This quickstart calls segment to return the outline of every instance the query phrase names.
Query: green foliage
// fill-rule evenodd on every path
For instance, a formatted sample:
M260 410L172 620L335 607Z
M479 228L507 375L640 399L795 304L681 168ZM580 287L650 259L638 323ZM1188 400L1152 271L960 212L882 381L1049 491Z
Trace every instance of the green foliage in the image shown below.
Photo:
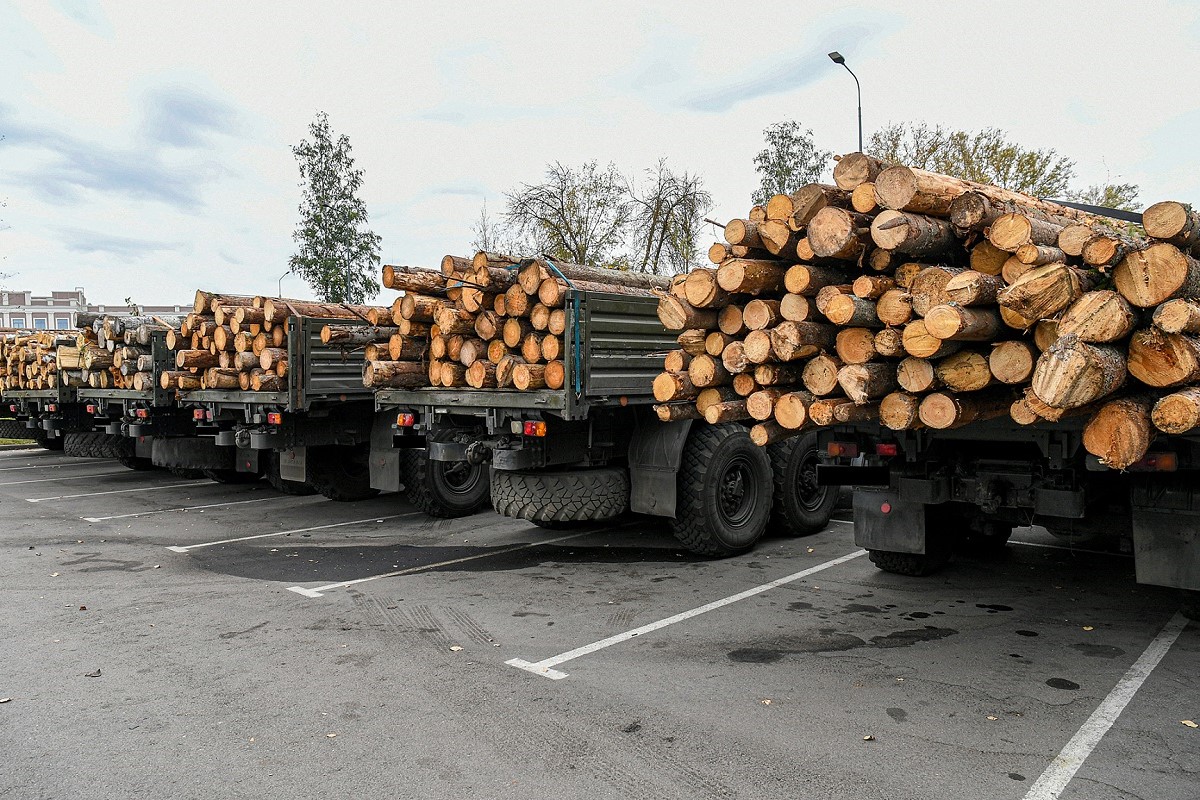
M301 219L292 235L299 249L289 260L289 268L306 280L320 299L327 302L361 304L378 293L378 275L380 237L368 229L368 216L365 206L357 194L362 185L362 171L355 167L348 138L341 134L334 140L326 113L320 112L309 126L309 138L292 148L301 174L302 199L299 207Z
M753 193L752 200L755 204L765 204L774 194L791 194L807 184L818 182L825 173L833 156L833 152L816 149L811 129L801 130L798 122L790 120L771 124L763 131L767 146L754 157L755 170L760 174L760 188Z
M1065 198L1073 201L1107 208L1131 211L1141 211L1141 205L1138 201L1139 189L1137 185L1126 183L1118 184L1109 183L1089 185L1086 189L1068 192Z
M526 249L569 262L594 266L614 263L632 213L624 179L612 163L601 169L594 160L577 169L556 162L548 166L544 183L522 184L521 188L507 195L506 217L515 235L524 240Z
M628 190L634 210L631 230L633 269L659 274L671 274L686 271L696 264L699 258L699 243L704 216L711 206L711 196L703 187L700 177L686 173L678 174L671 170L663 158L653 167L645 170L646 180L642 186L629 185Z

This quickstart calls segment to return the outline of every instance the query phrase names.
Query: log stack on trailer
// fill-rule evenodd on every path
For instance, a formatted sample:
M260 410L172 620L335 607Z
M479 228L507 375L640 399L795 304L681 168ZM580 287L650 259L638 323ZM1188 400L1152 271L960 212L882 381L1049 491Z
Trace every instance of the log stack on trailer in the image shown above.
M384 344L379 340L367 345L363 385L375 388L408 389L422 387L533 390L564 388L569 367L564 361L569 292L574 289L648 298L669 285L666 278L640 273L554 262L541 258L524 259L479 251L470 259L449 255L443 257L439 271L403 266L385 266L382 278L384 287L404 292L393 304L391 321L395 329Z
M1145 229L1004 189L883 162L857 152L841 159L834 172L836 185L810 185L791 195L779 195L725 226L726 241L710 248L712 265L678 277L660 300L660 320L679 335L679 349L669 355L654 387L660 419L704 418L711 422L748 421L755 442L765 445L822 425L876 421L893 430L949 429L1004 416L1026 426L1075 416L1086 420L1084 444L1105 465L1121 469L1142 460L1155 431L1184 433L1200 425L1200 216L1181 202L1158 203L1145 211Z

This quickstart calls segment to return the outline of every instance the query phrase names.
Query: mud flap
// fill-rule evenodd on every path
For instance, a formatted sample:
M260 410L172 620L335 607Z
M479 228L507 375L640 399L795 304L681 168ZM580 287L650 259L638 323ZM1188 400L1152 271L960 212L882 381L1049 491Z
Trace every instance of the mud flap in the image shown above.
M307 482L306 447L296 447L278 452L280 475L282 480L304 483Z
M371 488L387 492L399 492L402 486L400 473L401 451L393 447L394 425L395 414L391 412L376 413L371 433L369 463Z
M628 459L631 485L630 508L632 512L674 518L676 513L677 476L692 420L663 422L647 413L640 413L636 416L635 431L629 446Z
M855 544L863 549L915 554L926 554L926 504L901 500L898 493L885 490L866 488L856 488L853 497L854 531Z

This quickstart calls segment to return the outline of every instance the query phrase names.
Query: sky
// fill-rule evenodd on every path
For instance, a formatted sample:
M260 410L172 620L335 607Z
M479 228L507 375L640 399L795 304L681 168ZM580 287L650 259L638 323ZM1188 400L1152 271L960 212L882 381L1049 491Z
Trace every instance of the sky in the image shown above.
M502 211L505 191L540 178L548 163L608 162L631 174L665 158L673 168L700 174L713 197L715 219L744 216L758 182L752 162L769 124L792 118L813 131L818 147L841 153L857 149L854 81L825 54L839 50L861 80L865 134L890 122L919 121L970 130L997 126L1028 147L1052 147L1077 161L1077 185L1119 180L1137 183L1144 205L1161 199L1200 200L1200 3L798 2L755 7L727 2L309 2L0 0L0 268L6 288L43 292L84 287L90 302L188 303L197 288L251 294L310 295L300 278L285 275L301 194L293 151L319 110L351 141L373 230L382 237L382 262L436 266L443 253L468 254L481 207Z

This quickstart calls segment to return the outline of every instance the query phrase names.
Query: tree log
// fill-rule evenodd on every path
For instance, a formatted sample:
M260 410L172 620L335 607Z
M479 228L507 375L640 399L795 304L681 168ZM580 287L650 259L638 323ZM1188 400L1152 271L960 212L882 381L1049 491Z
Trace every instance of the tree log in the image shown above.
M841 368L838 373L838 382L849 399L859 405L879 399L896 388L896 369L891 363L875 362L876 363L849 364Z
M816 400L810 393L803 391L793 391L780 394L775 400L773 410L775 419L782 427L792 430L801 429L808 420L808 408Z
M661 403L696 398L698 390L692 383L688 374L684 373L673 373L665 372L659 374L653 381L653 393L656 400Z
M743 341L743 352L745 356L751 363L760 364L773 360L773 352L770 331L750 331Z
M1072 334L1086 342L1114 342L1128 336L1139 322L1139 315L1127 300L1115 291L1107 290L1099 290L1085 293L1068 308L1057 322L1056 335Z
M378 388L412 388L427 385L428 379L425 366L418 362L404 361L369 361L364 364L363 381L364 386Z
M1168 434L1184 434L1200 426L1200 387L1187 387L1161 398L1154 406L1151 417L1156 428Z
M881 356L888 358L903 358L906 354L903 344L903 330L900 328L888 327L875 332L874 339L874 349Z
M1126 358L1123 351L1111 345L1084 343L1074 336L1061 336L1039 358L1031 385L1037 397L1051 407L1068 409L1079 407L1111 394L1123 385L1127 376Z
M855 152L843 156L834 167L833 174L834 180L838 188L844 191L852 191L860 185L870 181L875 181L878 175L891 166L891 163L859 152Z
M988 357L988 368L998 381L1008 384L1023 384L1028 382L1032 377L1039 354L1036 348L1025 340L1014 340L995 343Z
M688 375L693 386L697 388L705 388L720 385L728 385L731 381L731 375L717 358L706 353L693 357L688 366Z
M753 425L749 434L751 439L757 446L764 447L801 434L799 430L788 430L774 421L767 421Z
M874 179L877 200L882 207L943 217L949 216L953 200L968 192L975 192L985 198L989 205L1010 203L1022 211L1038 211L1064 218L1088 221L1095 218L1080 211L992 185L982 184L908 167L894 166L882 172ZM970 220L963 218L964 225L955 224L957 228L974 229Z
M1005 287L1003 279L998 275L992 275L972 270L968 270L953 276L942 288L949 301L961 306L995 305L998 293Z
M218 356L205 350L190 350L176 350L175 357L175 364L178 369L190 369L195 368L204 369L218 366ZM100 366L111 366L111 358L108 365ZM89 370L93 367L85 365Z
M1200 338L1179 334L1169 334L1152 328L1135 332L1128 345L1128 368L1133 377L1150 386L1159 387L1172 387L1200 381Z
M874 182L865 182L854 188L851 197L850 203L852 208L857 212L866 214L877 211L878 205L875 195L874 186Z
M514 386L514 376L516 368L524 363L524 359L520 355L510 354L503 357L496 365L496 379L498 388L509 388ZM660 385L657 378L654 383L654 392L659 391ZM682 377L686 380L686 374ZM690 396L695 396L693 392Z
M719 331L713 331L708 334L705 343L705 352L714 357L719 357L722 353L727 345L736 339Z
M897 391L885 395L880 401L878 414L881 423L886 427L895 431L918 429L923 426L919 417L920 396L905 392Z
M695 308L717 308L727 304L729 300L730 294L718 285L717 270L702 268L697 268L688 273L685 288L686 301Z
M857 297L868 300L877 300L896 285L894 279L888 276L872 275L859 275L851 285L853 294Z
M664 327L669 330L682 330L692 328L711 328L717 325L717 312L709 310L694 308L686 301L669 294L664 294L659 298L658 311L658 316ZM548 312L546 323L548 328L551 320Z
M796 246L802 236L790 228L786 222L781 220L768 220L758 224L759 236L766 250L774 256L791 259L795 258Z
M747 304L741 314L745 329L753 330L765 330L778 324L784 320L781 311L781 301L775 300L756 299Z
M931 266L923 269L913 278L910 290L913 312L922 317L933 307L946 304L951 300L947 292L946 287L950 280L964 272L963 268L944 266Z
M418 360L424 357L428 349L428 340L418 337L405 336L401 334L395 334L388 340L387 353L391 360L395 361L410 360Z
M719 403L735 400L740 396L732 387L726 386L712 387L701 390L695 398L695 405L702 416L709 406Z
M1143 212L1142 225L1147 235L1155 239L1165 241L1185 251L1200 256L1200 213L1187 204L1174 201L1163 201L1152 205Z
M587 266L555 261L553 265L562 276L574 283L590 283L639 289L648 292L656 289L665 290L669 287L671 278L667 277L621 269ZM548 268L548 262L541 260L533 260L518 271L518 282L528 296L536 294L542 282L550 277L557 277L556 273Z
M681 348L690 355L698 355L706 352L705 343L708 331L703 329L691 329L683 331L677 338L677 341Z
M526 364L515 365L512 376L514 388L523 391L531 391L543 389L547 386L545 375L548 367L543 364Z
M834 356L826 354L820 354L804 364L799 377L808 391L817 396L825 396L831 394L838 388L837 373L844 364ZM787 377L793 377L796 367L792 365L781 365L779 368L793 370ZM770 385L771 381L759 381L765 385ZM759 369L766 369L765 365Z
M726 241L733 245L740 245L753 248L766 249L759 235L757 222L749 220L733 219L725 225L724 232Z
M1095 274L1062 264L1053 264L1032 268L998 294L998 301L1000 305L1029 320L1038 320L1050 317L1066 308L1090 290L1096 281Z
M730 259L722 264L717 270L716 279L719 287L729 293L758 294L762 292L778 292L784 289L785 268L777 262L764 260Z
M992 245L1005 252L1014 253L1022 246L1028 244L1054 246L1063 227L1019 213L1009 213L1001 216L986 229L987 239Z
M1176 333L1195 334L1200 333L1200 301L1185 299L1177 299L1166 302L1155 309L1153 316L1153 324L1166 333Z
M1154 429L1151 423L1151 408L1155 399L1149 395L1139 395L1110 400L1102 405L1089 421L1084 430L1082 440L1085 449L1110 468L1123 470L1145 457L1154 434Z
M905 351L910 355L915 357L932 359L944 357L958 351L961 347L960 343L950 340L940 339L929 332L924 320L919 319L908 323L904 326L902 338Z
M1144 242L1126 235L1113 232L1096 234L1085 242L1081 253L1084 263L1089 266L1098 267L1115 266L1128 254L1144 246Z
M923 397L919 409L919 419L928 427L941 430L959 427L974 422L986 420L1008 415L1011 405L1011 396L1007 393L984 393L972 395L957 395L940 392L936 392Z
M835 350L840 360L846 364L860 364L869 362L875 359L878 354L874 342L874 331L866 328L845 328L838 331L835 340Z
M940 305L930 309L924 319L927 332L941 339L959 341L991 341L1000 336L1004 327L998 311L993 308L973 307L963 307L956 305Z
M935 371L936 377L948 390L956 392L971 392L980 391L996 382L990 370L987 356L982 353L974 351L962 351L947 357L936 364Z
M360 346L372 343L386 342L392 336L399 333L398 328L393 327L325 325L322 329L320 335L322 343L345 347L350 346Z
M734 340L724 347L720 354L722 365L732 376L746 372L753 366L746 354L743 341Z
M839 269L811 264L797 264L788 268L785 274L785 288L789 293L813 297L823 288L827 286L845 284L847 279L846 273Z
M871 240L870 232L871 219L865 215L832 206L828 206L816 214L809 224L807 230L807 240L814 254L821 257L843 260L851 260L860 255Z
M940 387L941 383L936 374L936 365L928 359L913 357L909 357L900 361L896 368L897 382L902 389L915 394L921 394Z
M855 403L844 397L816 399L808 408L808 418L814 424L820 426L826 426L834 424L841 409L846 408L854 408Z
M694 403L685 403L657 404L653 406L655 412L660 421L667 422L704 418L703 416L697 409Z
M837 328L833 326L809 322L795 322L787 321L770 331L771 349L779 360L785 362L811 357L821 351L834 349Z
M467 384L474 388L493 388L497 387L496 374L496 365L482 360L477 360L468 366L466 374Z
M946 252L957 244L952 225L945 221L921 215L885 209L876 216L870 226L871 237L878 247L917 257L932 256Z
M1183 252L1173 245L1165 242L1156 242L1143 250L1131 253L1122 260L1113 271L1115 288L1134 305L1145 308L1158 305L1172 298L1200 298L1200 262Z
M881 323L892 326L902 326L912 318L912 296L907 290L899 288L887 290L876 302L876 313Z

